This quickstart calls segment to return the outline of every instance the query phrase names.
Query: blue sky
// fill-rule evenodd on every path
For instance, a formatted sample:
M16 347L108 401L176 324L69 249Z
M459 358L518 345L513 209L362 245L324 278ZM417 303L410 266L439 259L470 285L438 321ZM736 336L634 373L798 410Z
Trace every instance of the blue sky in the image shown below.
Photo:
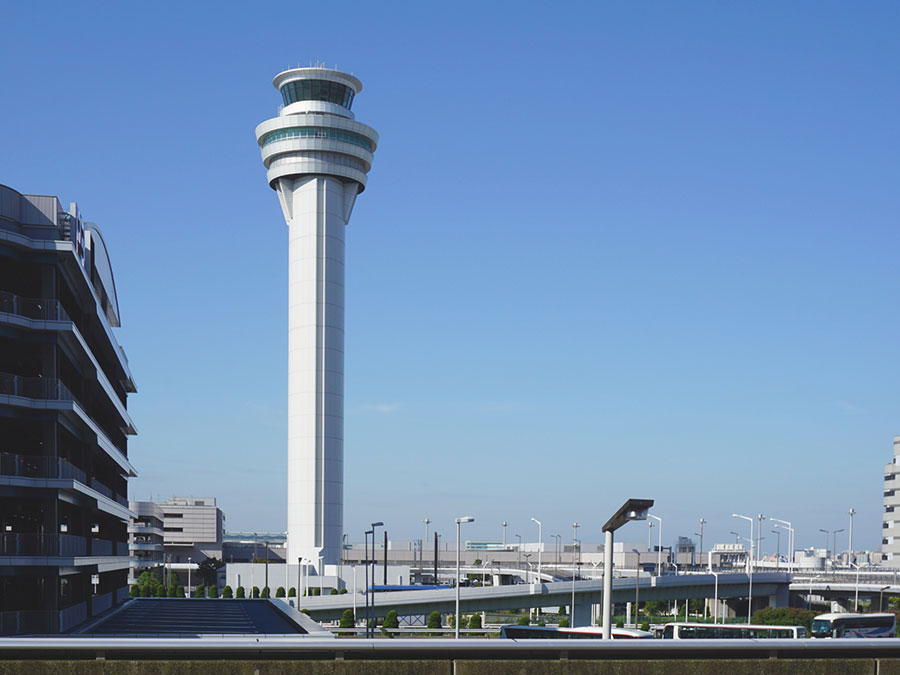
M111 253L123 316L120 334L140 389L129 403L140 432L129 448L141 477L132 482L133 497L217 496L232 530L278 530L285 525L287 231L260 160L252 129L281 103L270 79L285 68L320 60L357 74L365 83L353 111L382 135L368 189L358 200L347 235L345 527L355 540L370 520L384 520L393 539L419 537L425 516L449 537L454 516L475 515L470 538L499 538L503 519L527 540L537 537L530 516L543 520L545 540L581 521L584 540L599 541L602 522L628 497L654 497L667 539L695 533L699 516L708 519L705 543L730 540L733 512L776 516L795 523L798 546L822 545L821 529L847 528L847 509L856 507L855 545L880 546L882 467L900 430L897 263L900 168L898 5L890 2L692 3L308 3L267 8L253 3L51 3L3 5L0 50L0 181L23 192L57 194L101 226ZM642 541L646 526L632 525L622 535Z

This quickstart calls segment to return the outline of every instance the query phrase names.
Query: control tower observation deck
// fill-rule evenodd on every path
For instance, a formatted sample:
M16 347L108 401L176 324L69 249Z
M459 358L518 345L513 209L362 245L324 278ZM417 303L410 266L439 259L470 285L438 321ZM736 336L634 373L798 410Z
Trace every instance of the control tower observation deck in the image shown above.
M278 116L257 126L256 135L270 186L277 192L289 233L288 483L287 546L288 561L317 564L320 556L327 563L338 562L343 531L344 258L344 235L357 195L364 190L378 140L375 130L355 120L351 107L363 84L354 76L330 68L296 68L279 73L272 82L285 102Z

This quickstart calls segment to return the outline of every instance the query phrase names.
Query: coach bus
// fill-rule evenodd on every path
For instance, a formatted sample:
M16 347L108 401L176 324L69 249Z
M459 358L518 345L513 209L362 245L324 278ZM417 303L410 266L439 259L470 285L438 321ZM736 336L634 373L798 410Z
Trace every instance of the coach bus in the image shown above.
M505 625L501 627L500 637L511 639L602 639L602 627L590 627L562 628L536 626ZM612 628L611 635L613 639L652 639L652 633L636 629Z
M679 622L666 624L663 631L663 639L756 639L805 638L807 634L806 628L801 626L752 625L746 624L712 624Z
M855 614L851 613L829 613L816 616L812 623L812 637L817 638L894 638L896 631L896 616L891 613Z

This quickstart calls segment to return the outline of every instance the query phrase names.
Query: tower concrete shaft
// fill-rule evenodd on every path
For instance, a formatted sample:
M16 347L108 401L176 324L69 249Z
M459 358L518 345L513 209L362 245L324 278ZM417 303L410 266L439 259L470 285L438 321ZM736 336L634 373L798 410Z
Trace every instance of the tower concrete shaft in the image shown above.
M288 561L338 562L343 531L344 271L344 232L358 194L364 189L378 137L373 129L355 121L350 105L363 86L355 77L335 70L317 67L290 70L279 74L273 82L285 101L278 117L259 124L256 133L270 186L277 192L289 231L288 485Z

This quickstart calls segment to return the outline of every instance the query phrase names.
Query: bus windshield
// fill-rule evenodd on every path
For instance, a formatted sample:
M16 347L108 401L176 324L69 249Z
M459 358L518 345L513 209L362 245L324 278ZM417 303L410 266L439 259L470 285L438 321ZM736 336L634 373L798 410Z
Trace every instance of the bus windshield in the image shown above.
M812 637L831 637L832 625L830 620L816 619L812 622L811 631Z

